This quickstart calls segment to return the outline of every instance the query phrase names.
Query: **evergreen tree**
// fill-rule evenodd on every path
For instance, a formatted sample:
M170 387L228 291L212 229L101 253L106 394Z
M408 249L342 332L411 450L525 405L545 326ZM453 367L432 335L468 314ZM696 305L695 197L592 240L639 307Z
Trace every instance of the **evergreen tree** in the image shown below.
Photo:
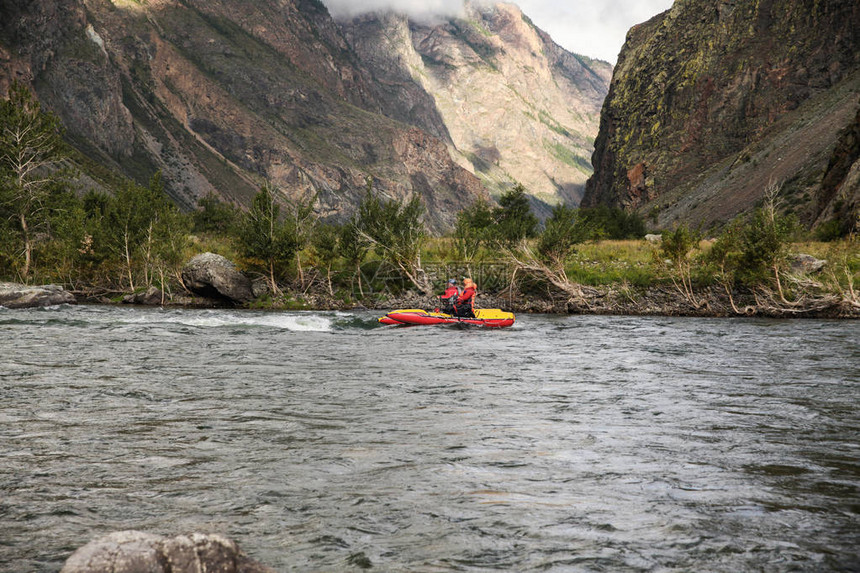
M338 259L340 230L336 225L325 223L316 226L311 237L311 244L314 256L318 264L325 268L326 272L327 284L330 296L334 294L332 285L331 270L334 263Z
M216 196L210 193L198 200L198 208L193 214L193 228L195 232L208 233L213 233L221 235L231 235L236 232L241 216L241 211L232 204L222 201Z
M492 208L486 200L481 199L458 213L454 233L455 245L459 256L465 261L472 261L477 255L480 249L493 235L495 222L493 217L494 213Z
M150 224L155 215L154 199L149 189L138 185L130 180L117 189L108 203L102 227L103 237L112 259L120 263L129 289L135 290L135 266L137 251L144 241ZM120 278L119 283L121 286L124 280Z
M14 81L8 90L8 97L0 102L0 211L8 226L10 220L14 221L3 234L6 239L15 238L23 255L23 265L19 271L25 281L30 275L35 238L42 230L49 217L45 204L56 176L56 167L63 156L61 152L61 126L57 116L43 111L26 86Z
M386 201L372 194L372 179L368 184L367 194L359 207L357 228L361 234L375 249L378 255L400 269L414 285L427 294L432 293L432 287L428 282L421 267L420 250L427 234L422 222L423 206L417 195L405 203L397 200Z
M73 283L80 278L81 258L88 236L86 222L86 218L82 202L65 182L59 181L52 185L44 203L47 220L43 228L43 238L35 245L32 271L34 275L42 275L39 279L51 281L62 280L69 283Z
M135 290L138 278L147 286L153 285L157 273L163 287L165 270L176 271L186 246L190 223L188 217L182 215L165 193L160 172L152 177L148 186L144 187L129 181L124 184L102 203L95 195L84 200L92 203L88 209L96 226L98 247L107 251L107 258L121 265L123 278L118 281L120 285L127 280L129 289ZM104 214L96 219L99 211Z
M678 292L684 296L691 305L698 309L705 303L694 292L692 281L692 270L693 266L692 253L699 249L699 244L701 240L701 233L690 229L685 225L681 225L673 231L667 231L663 233L660 248L656 253L659 262L663 264L668 261L669 275Z
M299 248L299 243L291 226L280 219L280 206L277 202L273 188L266 183L254 197L251 208L245 215L241 224L240 243L245 255L256 261L267 272L272 292L276 294L280 292L277 283L277 278L282 275Z
M792 216L783 216L778 212L776 203L772 199L767 199L765 205L755 210L751 222L743 228L740 242L741 254L741 267L746 278L754 280L762 278L769 275L779 281L779 274L784 267L792 237L798 228L797 220Z
M553 208L551 217L546 221L544 230L538 239L537 250L539 255L543 261L555 267L561 267L573 250L575 245L587 241L593 234L593 228L586 220L580 217L578 210L564 205L558 205Z
M643 219L636 213L629 213L622 208L600 205L594 208L580 209L580 217L589 223L593 230L595 239L601 238L617 240L628 239L641 239L647 232Z
M349 268L353 270L352 280L358 279L358 284L360 296L364 297L361 272L361 265L372 245L372 244L362 233L359 227L360 223L357 215L349 220L346 224L341 227L339 239L340 254L344 259Z
M160 171L157 172L150 183L150 188L155 206L155 219L151 221L147 236L145 278L147 285L151 285L158 273L161 290L165 290L166 279L164 274L168 272L178 279L181 273L180 269L184 259L186 249L189 243L189 234L193 223L189 216L181 212L174 202L169 199L164 189Z
M532 211L524 188L521 184L517 184L501 196L499 200L499 207L495 210L496 230L497 238L503 243L512 246L527 238L532 238L537 236L539 221Z

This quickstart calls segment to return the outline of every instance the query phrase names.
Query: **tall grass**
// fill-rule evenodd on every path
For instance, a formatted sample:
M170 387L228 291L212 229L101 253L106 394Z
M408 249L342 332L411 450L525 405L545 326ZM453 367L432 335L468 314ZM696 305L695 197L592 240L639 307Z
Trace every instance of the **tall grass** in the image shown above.
M565 270L571 281L592 286L602 286L614 284L627 284L644 287L656 283L659 279L657 271L653 264L655 247L645 241L627 240L617 240L615 241L599 241L578 245L576 251L571 257Z
M571 281L590 286L603 286L622 284L645 287L663 284L669 281L658 265L659 244L652 244L642 240L602 240L577 245L574 252L567 261L565 272ZM794 243L789 250L793 253L804 253L828 261L828 266L838 267L835 273L844 279L846 270L860 284L860 251L855 243L846 240L837 242L819 242L809 241ZM453 240L449 238L429 238L422 251L422 262L452 262L458 260ZM717 279L708 275L708 268L704 264L693 266L693 282L700 286L711 284ZM690 256L702 260L712 246L712 241L703 240L698 245L698 249ZM476 259L484 261L502 260L502 254L483 248Z

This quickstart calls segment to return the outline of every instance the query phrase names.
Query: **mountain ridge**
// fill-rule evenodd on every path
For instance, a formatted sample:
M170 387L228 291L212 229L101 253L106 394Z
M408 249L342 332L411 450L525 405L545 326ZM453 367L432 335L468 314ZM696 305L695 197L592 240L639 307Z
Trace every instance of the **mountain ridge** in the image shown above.
M578 203L591 168L589 160L600 107L606 93L611 65L566 52L541 31L514 4L498 3L490 7L467 2L463 16L440 23L426 24L395 13L370 13L341 22L352 45L383 83L406 90L420 86L424 98L414 102L427 112L414 117L400 109L398 116L449 140L460 164L478 175L489 189L499 193L516 183L522 183L529 192L551 204L561 202ZM468 107L460 104L464 101L476 102Z
M392 103L417 98L431 101L419 83L393 95L374 79L369 66L347 42L344 31L318 0L253 1L151 0L143 3L132 0L11 0L0 9L0 90L16 78L32 86L39 99L60 117L91 185L102 164L144 183L156 171L161 171L170 196L185 209L192 209L201 197L211 194L244 206L265 180L280 188L283 200L316 195L319 215L341 219L353 213L372 177L375 189L389 198L405 199L417 193L425 199L427 225L437 233L452 227L457 212L480 197L490 197L480 171L457 150L450 135L450 121L392 114ZM507 172L498 179L508 185L520 178Z

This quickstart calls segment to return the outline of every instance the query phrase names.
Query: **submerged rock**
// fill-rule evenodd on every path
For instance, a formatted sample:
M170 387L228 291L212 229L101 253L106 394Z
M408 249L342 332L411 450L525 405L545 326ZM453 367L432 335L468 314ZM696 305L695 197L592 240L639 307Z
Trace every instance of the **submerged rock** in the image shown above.
M68 558L60 573L198 573L202 571L216 571L220 573L275 573L272 569L254 561L241 552L236 543L220 535L195 533L169 538L137 531L119 531L92 541L79 549Z
M207 252L193 257L182 270L182 279L186 287L195 294L206 297L226 299L231 302L240 304L253 300L254 296L250 279L240 272L233 263L224 257L213 253Z
M61 304L72 304L76 302L74 296L59 285L49 285L33 286L15 283L0 283L0 305L9 308L28 308L50 306Z

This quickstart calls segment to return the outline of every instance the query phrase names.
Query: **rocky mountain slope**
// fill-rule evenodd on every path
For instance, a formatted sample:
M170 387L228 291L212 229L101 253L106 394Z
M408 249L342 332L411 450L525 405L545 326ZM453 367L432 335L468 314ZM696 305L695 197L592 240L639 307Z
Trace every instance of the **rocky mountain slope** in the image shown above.
M33 85L40 99L63 119L70 141L82 152L84 169L99 174L102 164L145 182L159 168L171 194L182 206L193 207L199 197L212 193L246 205L264 180L270 180L287 195L304 196L318 192L321 215L350 213L359 202L370 175L386 196L403 198L419 192L426 202L428 224L437 230L450 226L457 211L487 193L475 176L454 163L444 143L422 130L385 117L360 65L322 4L315 0L256 1L134 0L16 0L4 3L0 17L3 52L0 56L3 84L16 77Z
M662 227L678 222L709 225L720 224L756 206L769 182L782 184L784 205L809 223L835 217L847 222L856 217L860 198L857 130L860 83L860 5L850 0L762 0L754 2L687 0L630 31L619 59L604 106L594 157L595 174L588 182L584 205L622 205L652 217Z
M579 204L587 177L591 174L590 157L597 129L600 107L607 91L611 65L568 53L541 31L513 4L486 5L467 3L463 17L439 23L423 23L392 13L365 15L343 23L346 37L383 91L381 96L391 117L417 126L449 142L460 163L480 177L490 190L499 191L518 181L539 198L550 203L565 201Z
M472 15L485 24L459 22L440 27L413 27L393 16L387 19L410 36L424 49L409 52L423 81L388 82L384 61L396 61L402 54L367 50L362 43L364 32L355 25L346 33L318 0L9 0L0 6L0 91L15 78L32 86L42 103L61 117L83 172L94 181L109 179L112 170L145 182L160 169L169 192L184 208L193 208L199 198L211 193L244 206L266 179L289 197L317 195L320 215L344 217L355 210L372 176L377 189L392 198L423 197L431 230L449 229L458 211L488 192L484 183L509 184L513 179L530 185L535 164L542 164L557 184L534 187L551 201L584 182L592 136L596 134L597 106L609 77L608 65L598 65L596 75L580 60L561 50L509 6ZM492 78L493 99L463 84L475 78L473 68ZM551 97L533 93L544 88L536 79L553 86ZM501 55L511 53L530 56L513 64ZM518 107L497 108L511 99L521 102ZM444 105L437 95L447 93Z

